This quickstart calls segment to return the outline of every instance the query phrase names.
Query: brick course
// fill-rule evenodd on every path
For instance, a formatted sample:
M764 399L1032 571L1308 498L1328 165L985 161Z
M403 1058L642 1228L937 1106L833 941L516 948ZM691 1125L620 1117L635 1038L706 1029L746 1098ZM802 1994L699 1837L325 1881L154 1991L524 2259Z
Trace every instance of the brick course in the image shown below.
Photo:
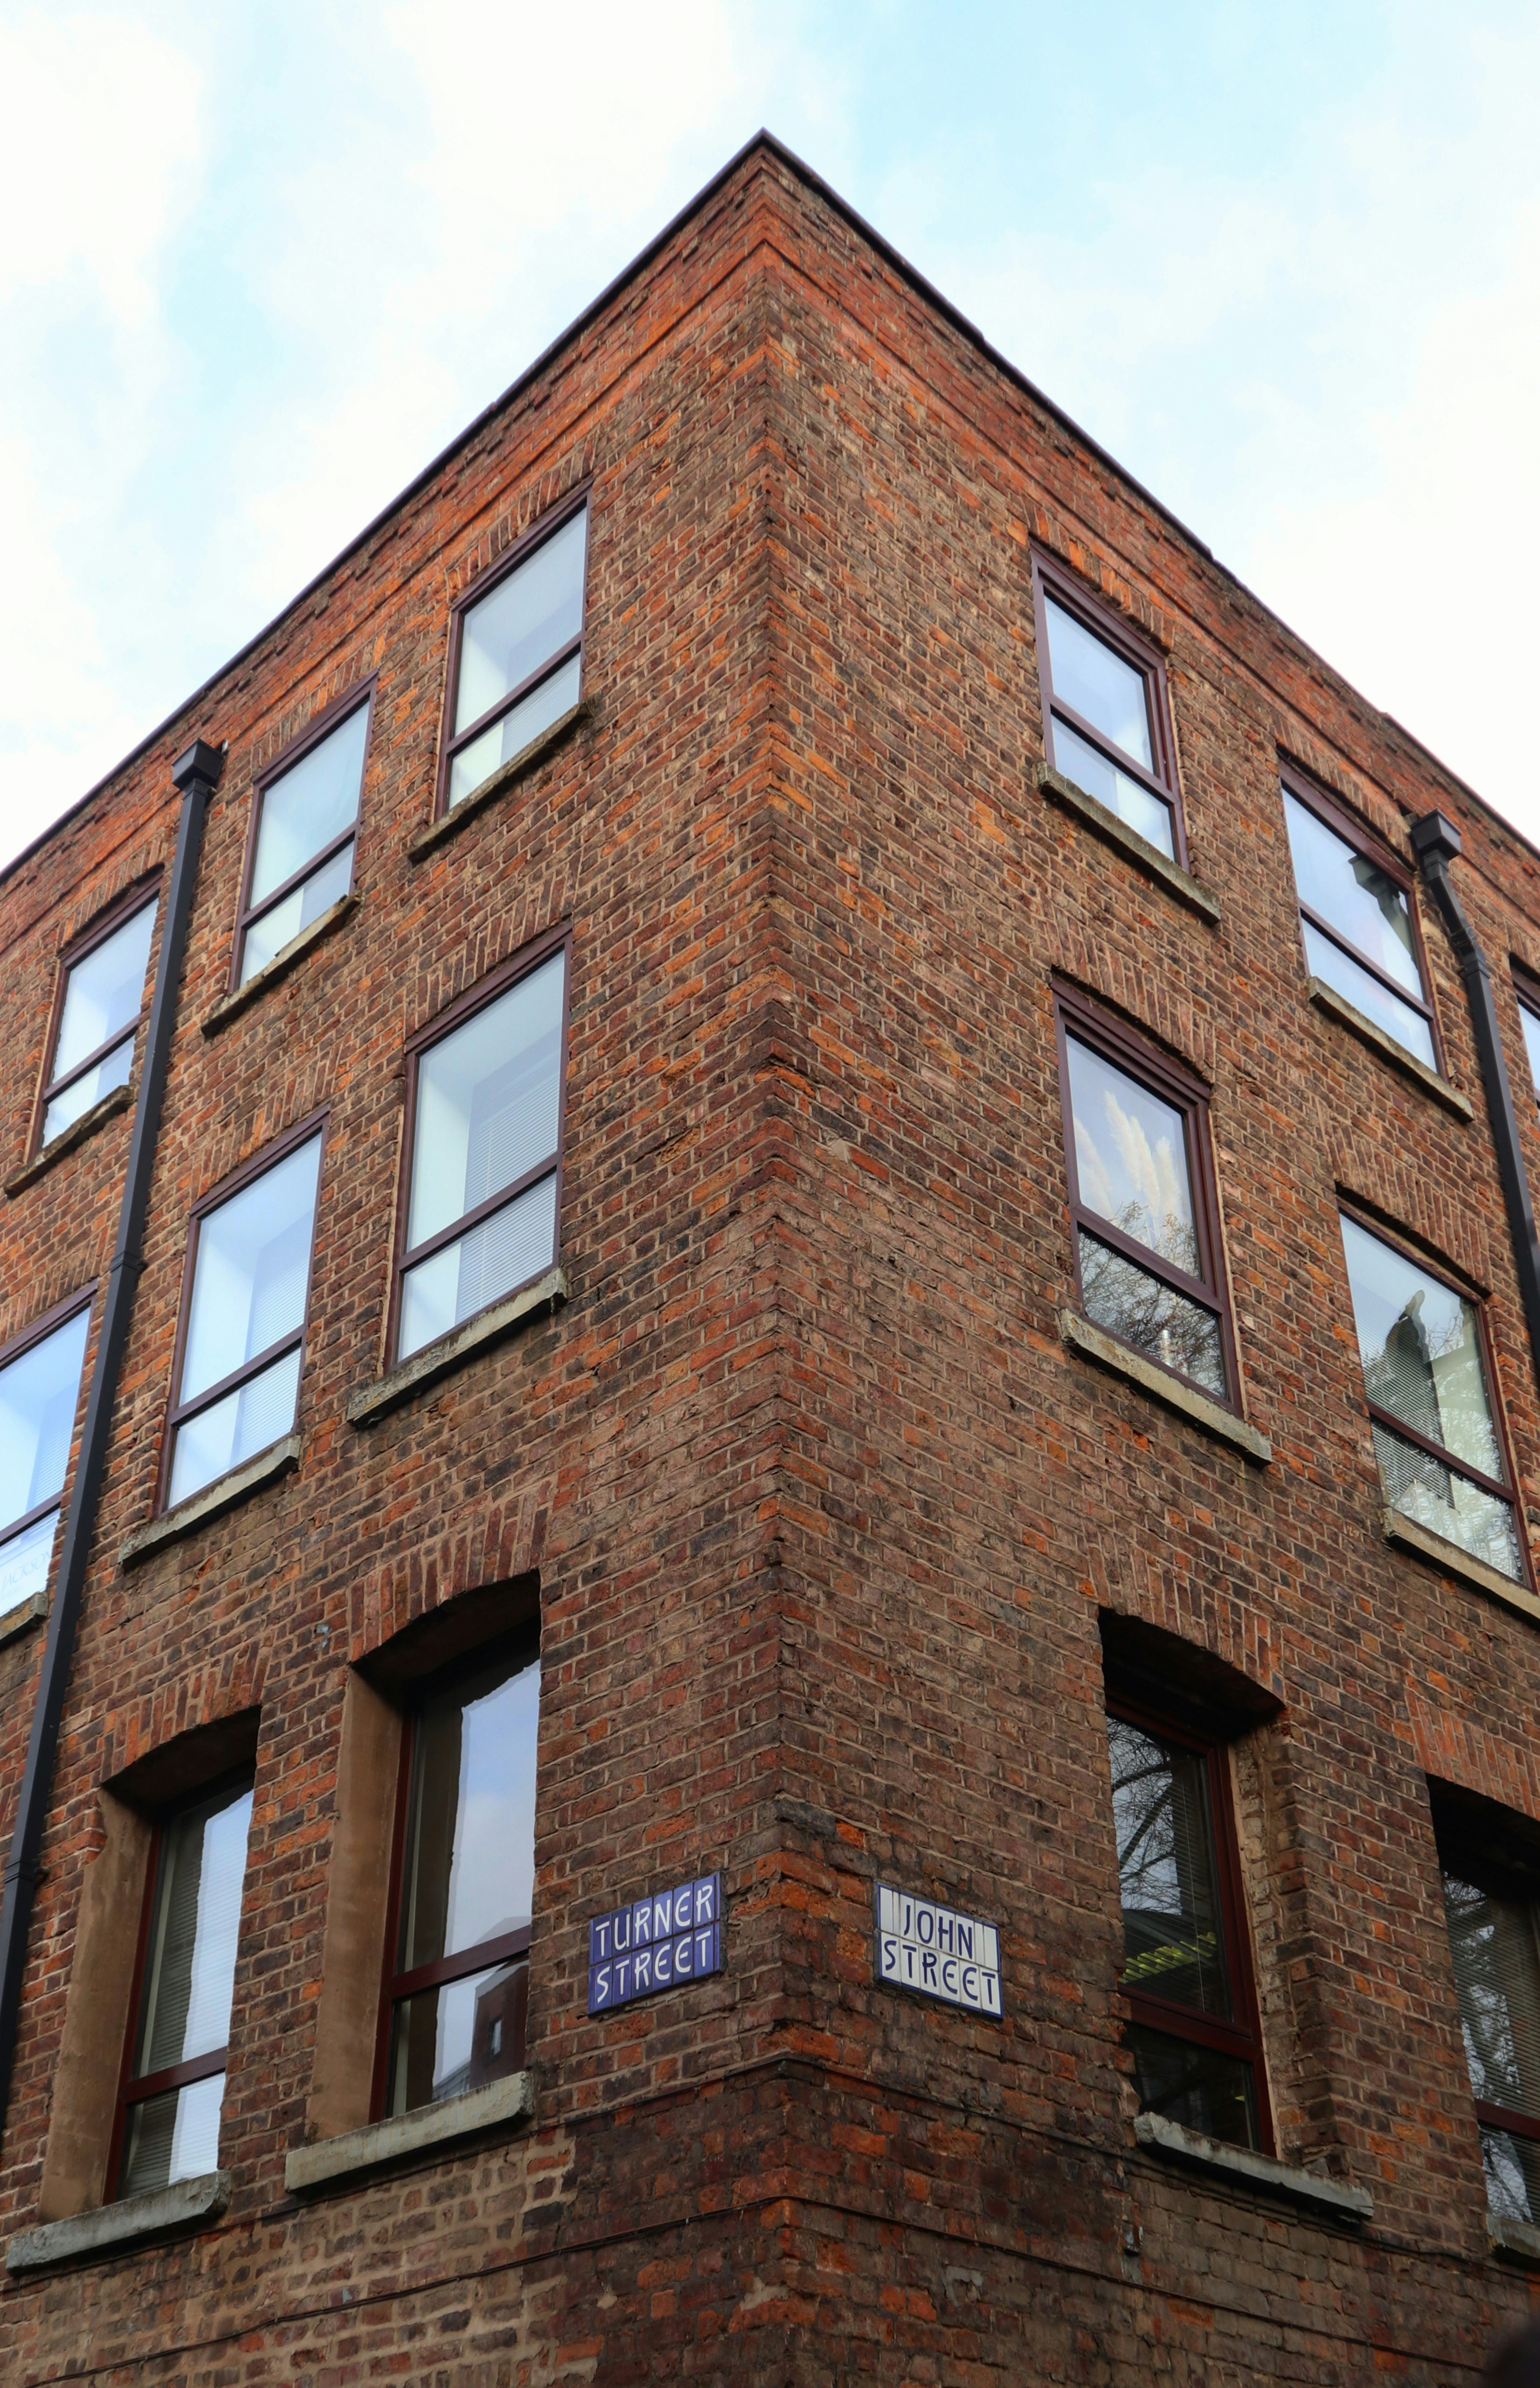
M1307 651L770 143L757 143L570 337L239 659L0 882L0 1161L23 1162L59 946L172 844L172 759L194 734L229 745L199 871L146 1242L46 1835L0 2178L0 2235L35 2221L83 1874L104 1839L96 1787L185 1731L261 1708L222 2149L235 2197L214 2228L0 2293L5 2376L142 2383L709 2382L1461 2382L1531 2293L1523 2272L1494 2262L1432 1845L1430 1774L1540 1819L1534 1626L1385 1542L1337 1223L1339 1190L1372 1206L1483 1289L1523 1505L1540 1525L1540 1407L1459 973L1430 907L1421 917L1448 1077L1477 1107L1467 1124L1306 1002L1277 760L1297 759L1406 854L1407 822L1437 805L1463 832L1458 889L1494 968L1532 1181L1540 1146L1505 955L1540 966L1540 857ZM303 2204L284 2191L284 2157L306 2130L346 1667L477 1585L539 1574L543 1677L530 2021L534 2125ZM1139 2150L1115 1983L1119 1944L1098 1612L1138 1618L1226 1662L1278 1708L1236 1751L1242 1860L1279 2152L1374 2193L1362 2231ZM344 1404L382 1368L407 1036L523 945L565 920L574 934L562 1250L571 1299L360 1432ZM1264 1468L1063 1346L1073 1281L1050 972L1119 1008L1206 1079L1247 1415L1274 1446ZM274 1136L327 1108L297 1471L124 1574L116 1555L154 1501L190 1205ZM1221 905L1211 926L1044 796L1028 540L1059 555L1166 654L1192 870ZM450 604L555 498L592 483L584 719L528 773L415 861L437 770ZM254 775L324 704L377 674L351 919L218 1033ZM632 1891L719 1866L729 1897L729 1970L693 1990L588 2020L585 1921ZM5 1206L0 1336L106 1269L130 1131L120 1115ZM880 1874L1001 1922L1007 2013L998 2026L879 1991L870 1976L871 1886ZM0 1829L10 1830L39 1654L35 1632L0 1647Z

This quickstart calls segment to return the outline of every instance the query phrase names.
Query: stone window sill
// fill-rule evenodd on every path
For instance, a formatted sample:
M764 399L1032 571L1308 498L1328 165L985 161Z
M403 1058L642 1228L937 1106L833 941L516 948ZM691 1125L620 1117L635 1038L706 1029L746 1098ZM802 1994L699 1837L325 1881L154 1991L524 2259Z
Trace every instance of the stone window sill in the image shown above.
M1309 2205L1342 2221L1359 2223L1370 2219L1374 2211L1372 2196L1367 2190L1343 2184L1272 2157L1205 2137L1151 2112L1136 2116L1134 2128L1139 2143L1160 2156L1227 2178L1237 2184L1280 2195Z
M1382 1512L1382 1529L1385 1542L1427 1560L1440 1569L1484 1592L1534 1620L1540 1620L1540 1600L1525 1585L1516 1582L1453 1543L1388 1506Z
M1177 899L1212 925L1217 925L1221 913L1217 900L1189 873L1101 803L1044 761L1036 766L1035 781L1044 794L1075 813L1093 832L1126 856Z
M575 727L588 718L590 707L587 698L582 698L500 767L486 781L413 839L406 849L410 863L422 861L553 751Z
M4 1190L7 1198L14 1200L110 1119L132 1105L136 1088L136 1076L109 1091L45 1146L31 1162L6 1181Z
M1492 2255L1540 2267L1540 2229L1513 2218L1499 2216L1489 2211L1486 2218L1489 2249Z
M554 1314L567 1300L568 1285L565 1271L558 1265L532 1283L426 1346L384 1376L354 1392L347 1402L347 1416L356 1428L366 1429L401 1404L465 1364L532 1316Z
M1438 1073L1421 1062L1325 982L1311 975L1306 984L1310 1001L1365 1042L1373 1051L1402 1072L1459 1120L1469 1123L1474 1115L1471 1102Z
M240 1467L218 1479L163 1515L151 1519L129 1536L119 1552L120 1566L125 1569L143 1561L164 1545L178 1541L251 1496L260 1489L298 1467L302 1439L296 1432Z
M201 1023L203 1036L211 1037L287 975L310 951L345 923L357 909L362 898L354 892L338 898L285 946L252 977L220 999Z
M16 2274L100 2255L110 2255L127 2247L217 2220L229 2205L233 2181L228 2172L217 2171L180 2180L169 2188L149 2191L12 2236L6 2249L6 2269Z
M1256 1464L1267 1464L1273 1455L1270 1441L1232 1412L1073 1312L1060 1313L1060 1328L1063 1342L1133 1383L1184 1417L1192 1420Z
M0 1648L47 1617L50 1602L52 1570L50 1566L49 1581L38 1592L0 1615Z
M310 2192L354 2180L361 2176L493 2128L527 2120L533 2115L533 2077L526 2070L397 2117L290 2151L286 2160L285 2185L290 2192Z

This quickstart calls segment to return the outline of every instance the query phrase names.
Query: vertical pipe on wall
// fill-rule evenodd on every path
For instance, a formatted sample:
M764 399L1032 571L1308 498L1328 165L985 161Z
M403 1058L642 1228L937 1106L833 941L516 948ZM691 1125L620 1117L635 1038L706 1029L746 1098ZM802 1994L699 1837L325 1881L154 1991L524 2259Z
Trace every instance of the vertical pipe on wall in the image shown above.
M1540 1244L1504 1056L1490 970L1454 891L1447 864L1461 853L1460 832L1436 809L1415 822L1409 834L1421 871L1458 960L1468 999L1536 1378L1540 1383Z
M201 847L208 800L223 768L223 753L198 739L174 764L172 777L183 799L157 972L140 1070L116 1245L109 1268L95 1356L48 1621L27 1755L4 1873L0 1913L0 2116L7 2102L40 1852L86 1568L93 1542L121 1366L142 1258L142 1240L191 905Z

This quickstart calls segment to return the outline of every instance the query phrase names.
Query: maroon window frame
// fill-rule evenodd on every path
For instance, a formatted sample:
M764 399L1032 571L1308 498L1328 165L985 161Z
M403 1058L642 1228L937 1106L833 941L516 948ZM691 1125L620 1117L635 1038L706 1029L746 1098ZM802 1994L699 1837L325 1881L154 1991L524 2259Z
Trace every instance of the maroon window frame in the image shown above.
M1219 1210L1209 1124L1208 1089L1196 1074L1077 988L1055 980L1054 1003L1075 1294L1083 1310L1085 1303L1080 1242L1082 1229L1207 1311L1218 1322L1228 1390L1220 1404L1241 1416L1239 1361L1219 1225ZM1128 1076L1183 1113L1190 1187L1202 1277L1192 1277L1133 1238L1083 1201L1079 1187L1066 1040L1072 1034ZM1205 1400L1220 1400L1210 1387L1193 1385ZM1182 1383L1194 1383L1181 1370L1166 1369ZM1157 1366L1166 1365L1147 1353L1138 1353Z
M93 1280L37 1317L0 1347L0 1370L23 1355L29 1348L44 1340L94 1303L98 1280ZM7 1523L0 1523L0 1556L7 1544L51 1511L63 1512L70 1488L70 1473L67 1460L65 1478L57 1493ZM70 1437L71 1449L88 1372L83 1362ZM86 1352L89 1355L90 1336L88 1327Z
M1493 1848L1488 1837L1470 1830L1468 1820L1445 1816L1434 1803L1435 1837L1442 1891L1444 1877L1452 1874L1495 1897L1525 1903L1534 1911L1536 1925L1540 1927L1540 1868L1534 1860L1526 1863L1521 1853L1534 1830L1528 1819L1515 1818L1509 1845ZM1477 2125L1540 2143L1540 2116L1505 2106L1472 2094Z
M1519 1482L1497 1374L1485 1296L1432 1258L1408 1238L1397 1234L1361 1204L1339 1196L1339 1215L1349 1219L1367 1235L1448 1289L1470 1305L1476 1318L1495 1440L1508 1475L1507 1482L1488 1476L1474 1465L1424 1435L1370 1396L1360 1362L1358 1373L1369 1418L1395 1436L1505 1504L1512 1515L1526 1587L1537 1589L1523 1513L1516 1488ZM1355 1318L1350 1277L1346 1315L1351 1324ZM1344 1278L1348 1273L1344 1250Z
M1087 589L1081 580L1050 556L1035 548L1031 551L1033 597L1045 753L1051 767L1059 769L1052 733L1055 711L1087 743L1167 807L1172 819L1174 859L1184 870L1190 866L1184 816L1177 773L1165 659L1157 647L1139 634L1122 615ZM1049 596L1144 680L1153 771L1148 770L1069 705L1055 697L1045 598Z
M1530 1077L1532 1096L1540 1107L1540 980L1515 957L1511 959L1510 972L1520 1017L1521 1035Z
M395 2006L405 2000L528 1953L533 1926L524 1926L444 1958L404 1970L399 1966L405 1895L412 1788L416 1757L416 1736L423 1709L428 1698L479 1672L505 1651L513 1666L536 1663L540 1656L538 1625L476 1648L430 1676L417 1687L405 1712L397 1782L391 1862L371 2109L373 2119L386 2119L389 2087L389 2062ZM520 2032L527 2030L528 1981L518 2012Z
M586 656L588 575L592 529L592 514L585 533L582 590L579 633L552 653L526 680L505 693L474 721L457 733L452 728L457 702L464 620L466 614L579 512L591 509L592 483L587 481L544 512L497 564L479 574L451 607L449 657L434 806L435 819L446 815L450 777L455 756L577 654L580 658L579 698L581 702ZM477 792L473 790L463 802L468 802Z
M45 1073L36 1097L28 1144L29 1161L41 1150L44 1124L50 1103L63 1091L127 1041L136 1040L146 1014L153 977L154 933L137 1017L65 1073L51 1074L68 993L70 975L73 969L141 909L159 903L160 871L157 869L139 879L60 950L56 983L45 1047Z
M185 1808L254 1782L253 1767L246 1765L192 1793L156 1822L148 1854L134 1967L129 2012L106 2176L108 2200L117 2195L130 2108L152 2097L228 2070L229 2045L148 2075L134 2077L132 2067L142 2018L147 1956L159 1886L164 1830Z
M572 977L572 928L566 921L521 948L405 1042L407 1082L386 1351L394 1361L400 1327L404 1273L462 1237L545 1177L555 1175L555 1234L553 1261L543 1264L539 1276L560 1258L566 1132L566 1102ZM503 1188L413 1249L406 1246L415 1139L418 1069L424 1056L441 1040L563 948L566 951L560 1049L557 1137L554 1157L542 1160L506 1188ZM495 1299L504 1301L520 1289L515 1287Z
M1108 1687L1105 1711L1157 1739L1191 1751L1203 1759L1218 1900L1232 2013L1229 2020L1126 1986L1119 1967L1119 1995L1126 2002L1132 2021L1165 2035L1233 2057L1250 2066L1259 2152L1274 2155L1276 2149L1228 1754L1230 1736L1205 1731L1163 1706L1149 1707Z
M245 943L249 930L351 841L353 851L347 893L351 894L356 877L357 842L362 820L363 782L368 768L377 675L372 675L324 706L253 779L229 978L230 991L237 989ZM351 824L312 856L280 885L253 905L249 897L262 809L268 790L363 706L368 711L360 772L359 800Z
M1279 762L1279 787L1360 856L1386 875L1406 896L1420 992L1415 996L1305 901L1294 883L1298 916L1401 1003L1427 1020L1439 1073L1445 1073L1445 1059L1436 1012L1432 1004L1427 955L1412 872L1392 847L1363 821L1293 765ZM1308 955L1304 955L1307 974L1311 972ZM1289 844L1285 826L1285 852Z
M156 1497L156 1513L164 1511L169 1492L177 1429L193 1416L210 1406L298 1347L301 1355L296 1388L296 1418L303 1391L315 1253L325 1162L325 1141L329 1113L325 1107L281 1134L204 1194L191 1209ZM322 1139L304 1309L299 1325L214 1384L184 1403L178 1400L202 1220L315 1135Z

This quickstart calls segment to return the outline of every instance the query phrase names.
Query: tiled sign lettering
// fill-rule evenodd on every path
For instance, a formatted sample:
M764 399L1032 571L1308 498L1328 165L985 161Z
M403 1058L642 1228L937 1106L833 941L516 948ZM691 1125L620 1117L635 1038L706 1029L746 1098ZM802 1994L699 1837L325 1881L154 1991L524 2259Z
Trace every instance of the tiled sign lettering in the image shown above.
M998 1927L881 1883L875 1887L876 1978L998 2019L1002 2012Z
M636 1900L591 1921L588 2012L591 2015L722 1970L725 1962L725 1926L720 1912L720 1875L712 1874Z

